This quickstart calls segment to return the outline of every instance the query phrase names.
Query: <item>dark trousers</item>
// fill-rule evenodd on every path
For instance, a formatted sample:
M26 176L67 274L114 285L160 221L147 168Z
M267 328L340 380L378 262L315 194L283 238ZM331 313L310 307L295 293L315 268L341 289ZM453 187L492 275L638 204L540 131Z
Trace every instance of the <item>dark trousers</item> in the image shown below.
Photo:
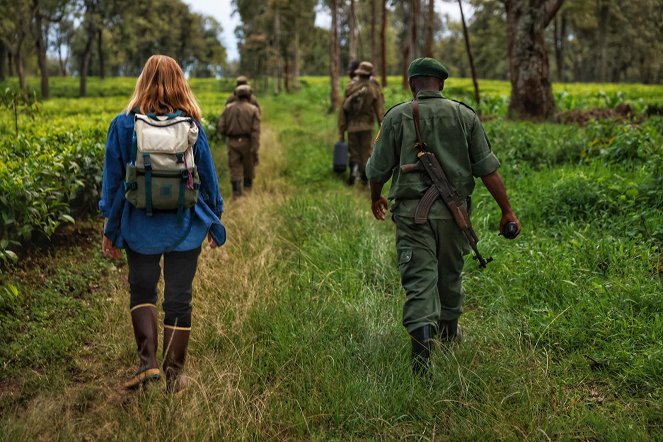
M165 286L163 307L165 314L164 325L189 328L191 324L191 313L192 283L196 272L198 258L201 251L201 247L189 251L179 252L170 252L162 254L141 254L126 248L129 272L128 279L130 287L130 308L143 304L157 304L157 285L161 275L160 259L163 255L164 261L164 280Z

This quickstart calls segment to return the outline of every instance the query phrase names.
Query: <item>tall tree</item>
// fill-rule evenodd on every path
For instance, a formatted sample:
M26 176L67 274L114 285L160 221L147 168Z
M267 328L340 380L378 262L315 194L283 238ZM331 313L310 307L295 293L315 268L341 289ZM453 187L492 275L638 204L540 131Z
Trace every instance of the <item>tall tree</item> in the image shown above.
M340 56L340 48L338 30L338 7L337 0L331 0L331 18L330 53L330 70L331 92L330 99L332 110L337 109L339 98L339 84Z
M435 7L434 0L428 0L428 10L426 22L426 29L425 52L425 56L433 58L434 21L435 13Z
M98 2L101 0L84 0L85 13L83 23L85 31L85 46L81 57L79 73L80 77L79 90L79 96L83 97L87 96L87 80L92 53L92 48L97 32L97 23L99 19L98 14Z
M51 23L55 23L61 21L64 17L67 2L64 0L31 0L32 16L32 34L34 39L41 82L40 81L42 99L47 100L50 94L49 89L49 80L47 62L48 36Z
M480 113L480 95L478 81L472 53L470 39L466 23L462 5L462 0L458 0L459 7L464 37L468 59L470 66L471 72L474 88L475 94L475 98L477 109Z
M387 62L386 41L387 15L388 11L387 6L387 0L382 0L381 22L380 41L381 48L380 53L380 62L381 66L380 70L381 74L381 81L382 87L387 87Z
M8 51L6 46L2 40L0 40L0 82L1 82L5 81L6 77L6 67L7 55Z
M348 35L349 49L349 56L351 60L358 60L358 47L357 28L358 28L356 11L355 0L350 0L349 8L348 13L348 19L349 31Z
M376 8L376 0L370 0L370 51L371 62L377 65L377 61L378 57L377 53L376 32L376 15L377 17Z
M507 17L507 34L510 69L510 79L512 88L509 115L516 118L535 119L546 119L551 117L555 107L551 85L547 51L545 44L544 31L556 14L564 0L505 0L505 5Z

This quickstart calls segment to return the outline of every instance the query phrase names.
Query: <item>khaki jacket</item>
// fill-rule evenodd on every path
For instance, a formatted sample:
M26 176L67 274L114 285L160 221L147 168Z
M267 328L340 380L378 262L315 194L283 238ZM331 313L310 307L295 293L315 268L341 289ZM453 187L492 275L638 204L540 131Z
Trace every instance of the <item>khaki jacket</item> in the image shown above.
M351 81L347 86L344 95L344 100L339 110L338 123L339 134L343 139L345 131L352 132L369 131L373 129L376 119L379 125L382 123L384 109L383 96L380 88L378 84L370 79L356 78ZM362 100L369 100L361 106L362 112L357 112L350 110L349 102L352 100L352 97L362 93L362 88L366 88L366 93L362 96Z
M260 112L260 107L255 96L256 95L251 94L250 97L249 102L253 105L257 107ZM227 105L234 102L238 101L238 97L234 94L230 96L227 99L225 104Z
M250 137L251 141L251 149L255 152L259 149L260 141L260 112L257 107L244 99L241 99L227 104L217 124L217 129L220 134L226 137Z

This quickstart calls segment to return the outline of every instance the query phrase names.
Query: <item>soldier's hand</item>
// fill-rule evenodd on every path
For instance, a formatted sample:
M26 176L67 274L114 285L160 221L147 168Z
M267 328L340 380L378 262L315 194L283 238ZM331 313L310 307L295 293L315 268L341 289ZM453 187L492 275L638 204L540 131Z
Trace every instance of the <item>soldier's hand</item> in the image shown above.
M374 216L377 220L385 220L386 212L388 209L388 201L384 196L380 196L378 200L372 202L372 212Z
M520 222L516 216L514 212L510 211L509 212L503 213L500 221L499 230L500 234L504 232L504 228L508 222L514 222L517 226L517 231L515 235L511 239L515 238L520 233L521 227Z

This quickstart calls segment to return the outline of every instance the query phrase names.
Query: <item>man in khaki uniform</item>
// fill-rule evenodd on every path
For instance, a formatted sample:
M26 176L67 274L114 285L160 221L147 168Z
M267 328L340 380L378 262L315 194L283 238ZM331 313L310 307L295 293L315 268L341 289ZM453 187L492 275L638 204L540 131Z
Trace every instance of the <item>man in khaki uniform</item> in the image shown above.
M255 106L260 110L260 107L254 94L248 83L248 80L246 76L240 75L242 76L237 77L236 82L236 88L243 85L249 86L250 95L249 102ZM225 104L227 105L233 102L237 101L238 97L234 91L233 95L229 96Z
M439 197L432 205L423 224L417 223L415 216L418 204L432 183L427 173L402 173L399 166L418 162L413 106L410 101L393 106L386 114L367 167L371 188L372 210L376 219L384 221L388 202L381 194L383 184L392 179L389 197L393 202L392 213L396 228L396 243L401 281L406 294L403 310L403 324L411 336L413 369L416 374L424 374L427 370L432 338L436 335L443 341L458 341L461 336L458 320L461 315L464 297L462 278L464 259L470 248L467 240L444 202ZM418 58L411 63L408 71L411 91L418 104L422 140L439 161L451 184L469 207L476 176L480 178L501 209L500 233L508 223L514 223L519 233L520 224L510 205L502 178L497 169L501 165L493 153L479 118L469 106L443 97L441 92L448 74L446 68L433 58Z
M383 104L382 93L377 83L371 80L373 65L365 61L360 63L359 68L354 71L357 77L348 84L345 91L343 104L340 109L338 121L339 137L341 141L345 141L345 132L348 131L348 140L350 173L347 183L352 186L360 174L365 185L368 181L365 172L366 164L371 153L371 147L375 120L381 125L383 112Z
M255 167L259 162L258 154L260 139L260 111L256 106L250 103L250 87L246 85L240 85L235 90L236 100L225 106L224 110L218 122L217 128L219 133L228 139L229 166L230 166L233 197L239 197L242 193L242 179L245 191L251 190L255 173Z

